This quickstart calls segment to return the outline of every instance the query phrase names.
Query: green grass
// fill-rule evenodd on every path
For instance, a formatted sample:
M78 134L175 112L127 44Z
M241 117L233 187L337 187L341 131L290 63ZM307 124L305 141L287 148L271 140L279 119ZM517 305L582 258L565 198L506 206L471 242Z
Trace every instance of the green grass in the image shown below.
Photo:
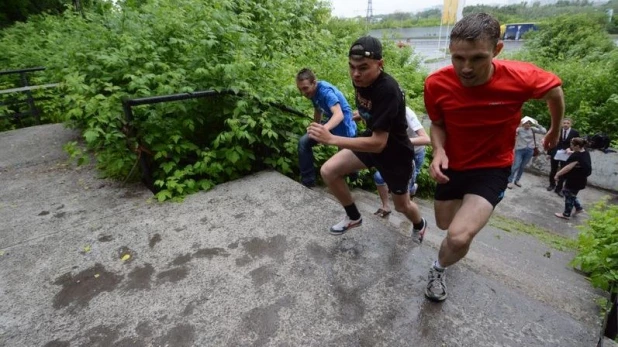
M517 232L527 234L533 236L547 245L557 250L562 251L575 250L577 247L577 242L573 239L558 235L547 229L536 226L536 225L525 223L515 219L511 219L500 215L493 215L490 219L488 224L493 227L509 232Z

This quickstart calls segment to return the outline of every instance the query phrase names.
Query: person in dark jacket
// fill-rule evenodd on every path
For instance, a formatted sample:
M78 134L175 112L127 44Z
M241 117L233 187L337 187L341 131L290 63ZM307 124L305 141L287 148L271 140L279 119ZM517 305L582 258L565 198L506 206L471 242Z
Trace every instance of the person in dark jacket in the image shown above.
M555 176L559 169L563 168L566 162L564 161L554 159L557 151L569 149L571 140L580 136L577 130L572 128L572 119L564 118L562 122L562 127L559 140L557 146L548 151L549 158L551 162L551 170L549 176L549 180L550 184L547 188L548 192L553 190L559 197L563 197L562 188L563 188L564 180L555 181Z
M562 191L565 201L565 208L563 213L555 213L556 218L569 219L572 213L578 214L584 211L583 207L577 197L578 192L586 187L587 183L587 178L592 172L591 158L589 152L585 150L586 140L582 138L576 137L571 140L570 147L571 153L564 166L555 176L556 181L563 178L565 182ZM573 212L573 207L576 210Z

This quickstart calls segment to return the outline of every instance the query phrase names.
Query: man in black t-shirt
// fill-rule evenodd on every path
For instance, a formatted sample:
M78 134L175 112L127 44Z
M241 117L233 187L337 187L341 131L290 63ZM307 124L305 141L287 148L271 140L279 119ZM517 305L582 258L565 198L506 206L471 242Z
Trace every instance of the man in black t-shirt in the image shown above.
M416 242L422 242L427 226L426 220L421 217L418 207L408 196L408 187L412 174L412 162L414 155L414 148L406 133L407 125L405 114L405 102L404 95L395 79L383 71L382 48L380 41L374 37L364 36L354 42L349 51L349 70L355 89L355 99L359 114L366 123L368 130L364 137L348 138L333 135L319 123L312 123L308 129L309 136L320 143L338 146L343 149L330 158L321 168L321 174L324 181L346 211L346 215L342 221L331 227L330 234L341 235L351 228L361 225L362 219L344 179L347 174L366 168L374 167L379 170L391 191L396 211L405 215L413 224L412 236Z

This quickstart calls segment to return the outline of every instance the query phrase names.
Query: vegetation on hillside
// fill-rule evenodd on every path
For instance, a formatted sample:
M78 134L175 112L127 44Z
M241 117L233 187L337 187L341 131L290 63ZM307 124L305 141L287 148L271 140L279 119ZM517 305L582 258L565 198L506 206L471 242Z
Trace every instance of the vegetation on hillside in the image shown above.
M304 67L312 68L318 76L338 86L349 99L353 100L352 88L347 71L347 51L351 43L362 34L363 27L354 20L333 20L325 4L318 0L251 1L245 0L153 0L139 3L125 3L111 12L86 11L85 16L69 11L59 16L43 15L0 31L0 65L7 69L46 65L47 70L40 74L39 82L61 82L61 87L47 106L57 117L82 130L87 147L95 154L98 166L104 175L125 180L141 155L148 158L159 199L163 200L188 194L266 168L272 168L295 178L297 167L296 143L310 121L311 104L298 93L294 80L296 72ZM423 74L417 71L419 61L411 57L411 49L399 49L385 42L386 69L400 81L412 105L422 105ZM139 106L134 108L134 121L128 123L124 117L121 102L123 98L145 97L203 90L229 90L246 93L243 97L225 97ZM308 117L301 117L267 106L272 102L281 103L305 113ZM319 165L337 149L320 145L315 151Z
M499 6L491 5L476 5L463 7L463 15L481 12L489 13L495 17L502 23L524 23L531 22L540 23L561 15L569 15L584 14L592 16L601 16L605 18L603 25L606 31L613 34L618 34L618 16L611 16L613 20L609 21L608 9L613 9L618 15L618 0L611 0L601 5L585 0L573 0L569 1L561 0L556 3L541 6L539 2L531 1L523 1L517 4ZM374 16L373 21L370 25L371 29L400 28L430 26L439 26L442 17L441 8L432 8L414 13L398 12L391 14Z
M600 132L608 134L614 140L618 140L618 115L615 111L618 107L618 81L615 77L618 73L618 50L615 44L603 31L600 16L579 15L562 15L547 21L542 30L529 33L523 48L514 58L534 63L556 73L562 79L566 105L566 116L576 121L574 126L582 134L592 135ZM524 104L524 114L538 117L542 123L549 124L549 117L545 103L541 101L534 101Z

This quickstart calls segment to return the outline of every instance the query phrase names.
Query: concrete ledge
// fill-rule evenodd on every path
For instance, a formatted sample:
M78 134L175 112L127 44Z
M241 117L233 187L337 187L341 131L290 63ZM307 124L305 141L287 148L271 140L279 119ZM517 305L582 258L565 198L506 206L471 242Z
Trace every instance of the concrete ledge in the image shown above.
M590 177L588 177L588 184L595 187L604 189L615 192L618 191L618 153L608 153L606 154L598 150L590 150L589 152L591 156L592 164L592 173ZM538 157L533 159L526 169L532 172L543 175L548 176L551 168L550 165L550 161L547 155L539 155Z

